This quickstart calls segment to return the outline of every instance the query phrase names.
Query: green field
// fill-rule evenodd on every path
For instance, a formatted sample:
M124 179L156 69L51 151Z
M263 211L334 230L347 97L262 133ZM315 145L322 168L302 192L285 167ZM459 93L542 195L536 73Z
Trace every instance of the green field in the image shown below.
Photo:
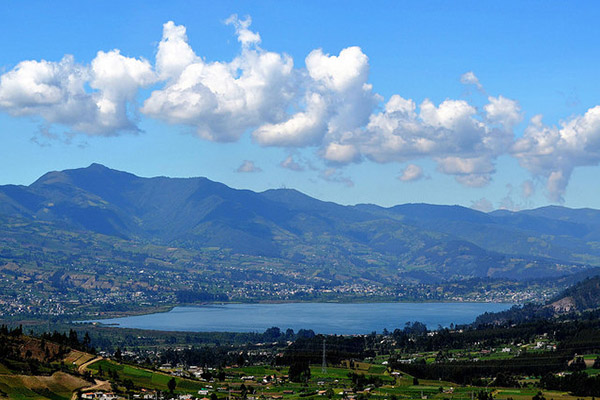
M108 375L109 371L115 371L121 380L128 379L132 380L135 388L144 388L154 390L156 389L164 391L168 391L167 384L172 377L171 375L161 372L152 371L138 367L116 363L116 362L105 360L101 360L87 367L94 372L96 377L101 366L104 379ZM176 384L176 392L191 392L196 393L206 385L201 382L175 377Z

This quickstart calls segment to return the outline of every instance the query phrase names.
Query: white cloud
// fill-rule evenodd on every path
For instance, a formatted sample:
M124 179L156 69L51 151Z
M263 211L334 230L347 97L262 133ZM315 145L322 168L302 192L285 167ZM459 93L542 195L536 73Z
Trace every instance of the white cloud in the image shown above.
M320 94L315 93L311 93L306 96L306 109L293 115L283 122L273 124L269 123L264 124L256 129L252 134L255 141L264 146L304 147L310 145L318 145L322 142L323 136L326 130L326 113L327 115L325 100Z
M168 80L178 78L185 68L190 65L199 60L199 59L189 45L185 26L176 26L172 20L163 25L163 36L161 42L159 43L156 58L156 68L159 75L162 80Z
M262 170L260 167L256 166L254 162L249 160L244 160L242 164L237 168L236 172L241 173L251 173L262 172Z
M58 62L24 60L11 70L0 76L0 108L12 115L40 117L48 124L59 124L64 125L75 131L95 135L114 135L123 130L135 131L139 130L127 108L128 104L134 103L138 88L148 86L156 80L151 66L146 60L127 57L120 54L119 49L106 52L99 51L90 66L76 64L72 56L66 56ZM92 89L86 91L86 84Z
M281 122L285 117L287 109L295 95L295 89L293 61L289 56L265 51L258 46L261 37L249 31L250 19L240 20L233 16L227 22L235 26L238 38L242 45L242 52L232 62L206 62L195 54L188 43L185 28L168 21L163 28L163 37L159 45L157 56L157 68L161 77L168 80L164 88L154 91L144 103L142 112L157 119L161 119L173 124L182 124L195 127L199 136L210 141L235 141L247 130L264 124Z
M253 132L253 137L259 144L267 146L294 146L298 147L323 145L325 149L322 154L325 159L334 162L347 162L356 160L356 154L351 154L351 149L342 147L328 148L328 143L363 127L380 99L367 82L369 68L367 56L357 47L349 47L341 51L338 56L325 54L320 49L312 51L305 59L307 73L303 75L302 87L307 87L298 111L280 122L263 124ZM337 150L343 150L342 154Z
M90 87L98 90L95 101L98 108L97 121L104 129L109 131L118 127L127 127L130 123L126 108L127 104L133 102L140 87L146 87L155 81L155 75L150 65L147 61L122 56L117 49L106 53L101 50L91 64L91 74ZM130 127L135 130L135 125Z
M465 84L466 85L474 85L476 86L478 90L483 91L483 87L479 81L479 80L472 70L463 74L460 79L461 83Z
M428 99L422 102L418 110L413 100L405 99L398 95L393 95L380 113L372 114L367 127L332 143L355 147L358 154L380 163L402 162L429 157L438 163L438 170L443 173L453 175L460 184L475 187L484 186L490 182L491 176L495 171L494 162L497 157L506 153L512 143L514 135L512 129L515 113L520 115L520 110L517 103L503 98L498 99L490 97L489 111L482 117L477 109L465 101L448 99L437 106ZM489 120L485 115L493 115Z
M233 13L225 22L226 24L231 25L235 27L238 40L244 48L259 44L261 41L260 34L250 31L249 28L251 24L251 19L248 15L244 20L239 19L237 15Z
M301 164L294 160L294 156L290 155L284 159L280 164L281 167L287 169L294 171L300 172L305 170L305 169Z
M600 165L600 106L592 107L583 115L575 116L554 126L545 126L540 115L533 117L521 137L515 140L514 131L524 118L518 101L502 96L486 96L485 104L476 105L464 100L447 99L438 104L426 99L420 102L395 94L385 104L369 83L369 59L360 47L346 47L336 54L327 54L321 49L312 50L305 58L305 68L295 67L290 55L266 51L260 47L261 35L251 30L251 18L241 19L233 15L224 22L233 27L240 46L239 54L231 61L208 61L193 50L188 41L186 28L171 21L164 24L154 66L144 59L125 56L118 50L100 51L89 64L78 63L68 54L61 61L27 60L0 74L0 110L14 116L39 118L47 133L54 124L67 127L73 133L110 136L126 131L137 132L137 112L174 124L193 127L202 139L221 142L236 141L247 131L258 145L291 148L311 146L326 165L335 167L369 160L379 163L406 163L422 159L435 160L439 172L451 175L462 185L477 187L487 185L495 172L496 158L509 153L536 178L545 179L547 196L553 201L562 201L571 175L575 167ZM323 179L349 184L350 180L333 167L322 174ZM460 77L461 83L474 86L484 94L484 89L476 75L471 70ZM139 109L136 103L140 88L152 86L154 90ZM401 179L407 180L418 175L418 166L411 164L403 172ZM281 163L282 167L294 170L304 167L290 156ZM535 194L534 184L527 180L522 187L524 199Z
M557 126L548 126L543 124L541 114L532 118L522 137L517 140L512 148L512 153L519 161L522 166L530 171L533 175L545 178L548 198L553 201L562 202L571 174L575 167L596 165L600 164L600 106L595 106L581 116L576 116L562 122Z
M478 211L487 212L485 213L490 212L494 209L491 201L484 197L476 201L472 201L471 208Z
M419 166L414 164L410 164L406 166L406 167L402 172L402 174L397 178L400 180L406 182L410 182L418 180L423 178L424 176L423 169Z
M515 100L508 99L500 95L496 98L489 95L488 100L490 102L483 107L486 113L486 117L489 122L493 124L499 124L503 129L511 130L522 121L523 116L521 112L520 107Z
M505 196L501 199L498 208L501 209L513 211L518 211L523 207L513 199L514 195L514 189L512 184L508 183L506 186L507 192Z
M527 199L535 195L535 186L532 180L525 180L521 185L522 192L522 196L526 199Z
M347 187L353 187L354 183L351 178L343 175L342 172L335 168L328 168L320 173L320 178L326 181L336 183L340 183Z
M333 142L328 144L327 144L323 152L323 158L330 162L334 163L345 164L356 161L360 158L360 153L356 146L349 144L342 144Z
M310 76L314 81L318 82L328 89L338 92L344 92L357 86L361 88L368 78L368 57L363 53L359 47L354 46L342 50L338 56L332 56L323 53L322 49L313 50L306 58L305 63Z

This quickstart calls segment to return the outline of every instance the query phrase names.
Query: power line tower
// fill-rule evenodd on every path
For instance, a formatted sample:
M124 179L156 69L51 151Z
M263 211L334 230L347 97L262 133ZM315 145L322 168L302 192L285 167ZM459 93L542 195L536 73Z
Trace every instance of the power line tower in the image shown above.
M326 342L324 338L323 341L323 345L322 364L322 373L325 374L327 373L326 362Z

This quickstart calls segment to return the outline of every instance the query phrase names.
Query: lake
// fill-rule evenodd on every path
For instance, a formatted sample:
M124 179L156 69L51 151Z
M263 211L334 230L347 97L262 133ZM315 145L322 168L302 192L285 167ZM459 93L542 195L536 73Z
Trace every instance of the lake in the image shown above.
M461 324L473 322L477 316L485 312L496 312L510 308L513 304L499 303L462 303L291 303L269 304L215 304L191 307L175 307L170 312L90 321L85 322L100 322L126 328L173 331L208 332L212 331L227 332L263 332L274 325L284 330L290 328L297 332L300 329L311 329L317 333L330 334L365 334L373 331L382 332L386 327L390 332L397 328L403 328L406 322L420 321L433 330L439 325L447 327L452 323Z

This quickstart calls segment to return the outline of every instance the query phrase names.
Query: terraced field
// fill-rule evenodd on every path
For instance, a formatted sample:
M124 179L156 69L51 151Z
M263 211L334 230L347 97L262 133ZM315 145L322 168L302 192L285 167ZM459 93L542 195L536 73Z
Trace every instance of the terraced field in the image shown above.
M0 396L16 400L35 400L39 399L43 400L47 399L56 400L70 400L74 391L79 389L90 386L90 383L84 380L62 372L57 372L50 376L38 376L18 375L7 373L0 374Z

